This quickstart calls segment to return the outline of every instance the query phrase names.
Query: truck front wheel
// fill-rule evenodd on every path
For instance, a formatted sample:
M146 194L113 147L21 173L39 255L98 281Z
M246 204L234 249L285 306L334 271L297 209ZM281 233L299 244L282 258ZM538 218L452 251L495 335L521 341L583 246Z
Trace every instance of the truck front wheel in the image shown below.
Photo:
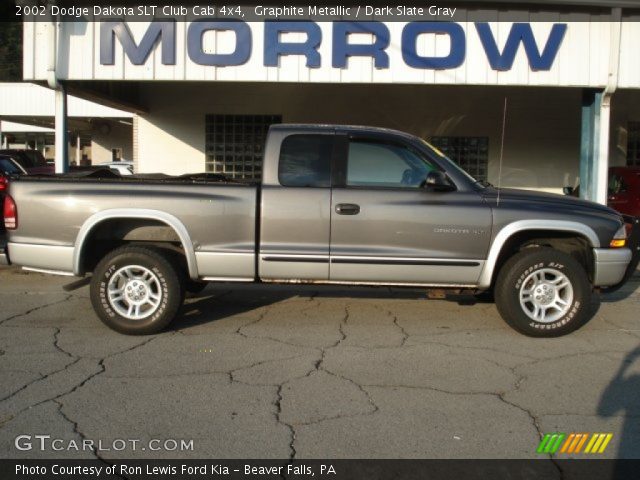
M93 308L101 320L109 327L121 333L132 335L152 334L163 330L175 317L184 299L184 290L177 267L160 252L148 247L122 247L111 252L102 259L95 269L91 280L90 293Z
M589 320L591 315L591 289L586 272L581 264L570 255L554 249L542 247L536 247L523 250L508 260L501 269L496 280L495 297L497 308L504 320L516 330L526 335L536 337L553 337L565 335L579 328Z

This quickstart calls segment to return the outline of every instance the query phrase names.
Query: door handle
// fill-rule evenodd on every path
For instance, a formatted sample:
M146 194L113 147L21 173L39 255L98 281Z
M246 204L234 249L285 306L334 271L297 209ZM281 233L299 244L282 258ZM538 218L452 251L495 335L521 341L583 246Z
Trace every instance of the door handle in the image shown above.
M335 212L340 215L357 215L360 211L360 206L356 204L337 204L335 208Z

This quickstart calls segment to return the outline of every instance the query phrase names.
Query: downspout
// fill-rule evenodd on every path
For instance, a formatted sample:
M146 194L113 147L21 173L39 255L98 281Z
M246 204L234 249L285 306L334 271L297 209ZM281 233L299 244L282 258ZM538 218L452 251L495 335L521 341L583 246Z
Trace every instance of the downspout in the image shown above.
M620 53L622 20L622 11L620 7L612 9L611 13L612 17L610 37L609 62L607 83L603 92L600 111L600 117L596 172L595 193L594 200L606 206L608 194L608 180L610 128L611 99L617 88L619 76Z
M52 16L48 26L48 55L47 78L48 85L52 89L56 89L60 86L57 77L57 35L58 23L55 17Z
M67 121L67 96L65 86L58 80L57 63L57 56L58 52L57 45L60 34L61 23L56 18L52 17L48 27L48 44L49 50L48 55L47 80L49 87L55 90L55 173L64 173L68 171Z

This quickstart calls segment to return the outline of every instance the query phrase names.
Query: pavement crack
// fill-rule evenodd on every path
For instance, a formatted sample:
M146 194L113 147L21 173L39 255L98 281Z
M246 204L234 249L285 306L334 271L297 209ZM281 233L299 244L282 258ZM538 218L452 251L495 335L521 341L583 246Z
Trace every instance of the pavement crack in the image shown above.
M349 318L350 314L348 304L345 308L345 314L343 318L338 327L338 329L340 336L337 341L330 345L325 347L320 348L321 356L315 364L314 366L314 370L312 370L306 375L308 376L315 371L321 370L325 359L326 351L337 347L346 339L346 335L344 331L344 326L347 322Z
M286 427L289 431L290 435L290 439L288 447L289 449L289 460L291 461L295 459L297 453L295 448L296 432L294 426L282 420L282 404L283 396L282 392L284 385L288 382L285 382L277 387L275 404L276 408L276 418L277 422Z
M55 328L55 329L53 337L54 337L53 345L56 349L56 350L70 358L74 359L78 358L78 357L63 349L59 344L59 336L61 332L61 328Z
M27 383L10 394L4 397L0 398L0 403L8 400L12 398L21 392L25 390L31 386L37 383L45 380L54 375L64 371L68 369L80 361L80 358L75 358L74 360L64 366L64 367L50 372L45 375L41 375L37 378ZM24 408L21 412L25 410Z
M99 370L87 376L83 380L66 391L62 393L27 406L18 411L19 414L31 408L39 406L50 401L56 401L75 392L86 385L89 381L107 371L104 362L108 359L132 351L145 345L159 337L152 337L129 348L108 355L102 358L98 361L98 365ZM24 390L32 384L43 381L55 374L68 369L82 360L82 357L75 357L75 359L63 368L46 375L29 383L7 397L0 400L0 402L4 401L14 396L19 392Z
M70 300L74 296L70 295L66 295L64 299L56 301L28 309L27 311L16 314L8 317L4 319L0 320L0 326L7 322L21 317L26 316L32 313L40 310L46 308L64 303Z
M269 312L270 308L269 306L265 306L262 311L259 315L257 319L248 322L241 325L233 332L245 338L253 338L242 331L245 328L255 325L260 322L266 317Z
M68 416L63 410L63 404L61 401L54 399L53 401L57 406L57 411L60 416L72 426L73 432L81 438L83 451L85 451L85 446L88 446L96 459L108 466L113 466L114 464L109 462L101 456L95 442L87 437L79 428L78 422L75 421ZM128 477L114 473L115 477L125 480L129 480Z
M393 319L393 323L400 331L402 335L402 339L400 344L399 347L404 347L409 337L409 335L405 329L399 323L399 321L398 316L391 311L389 309L388 313Z
M259 366L282 361L286 361L306 358L308 355L305 354L301 355L297 355L288 357L271 359L259 361L249 365L236 368L226 372L217 372L220 373L225 373L229 376L231 384L232 382L239 383L244 385L253 386L262 385L281 386L291 381L296 379L308 377L310 373L311 373L317 370L313 367L310 371L305 374L288 378L287 381L281 384L274 383L270 384L257 384L245 382L236 378L236 373L251 369Z

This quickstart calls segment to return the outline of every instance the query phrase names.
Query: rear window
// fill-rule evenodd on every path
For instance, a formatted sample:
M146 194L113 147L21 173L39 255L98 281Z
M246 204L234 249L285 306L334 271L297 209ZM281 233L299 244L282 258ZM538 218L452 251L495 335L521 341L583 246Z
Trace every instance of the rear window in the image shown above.
M330 165L333 146L333 135L311 135L292 135L284 139L281 145L279 161L279 180L281 185L292 187L330 187Z

